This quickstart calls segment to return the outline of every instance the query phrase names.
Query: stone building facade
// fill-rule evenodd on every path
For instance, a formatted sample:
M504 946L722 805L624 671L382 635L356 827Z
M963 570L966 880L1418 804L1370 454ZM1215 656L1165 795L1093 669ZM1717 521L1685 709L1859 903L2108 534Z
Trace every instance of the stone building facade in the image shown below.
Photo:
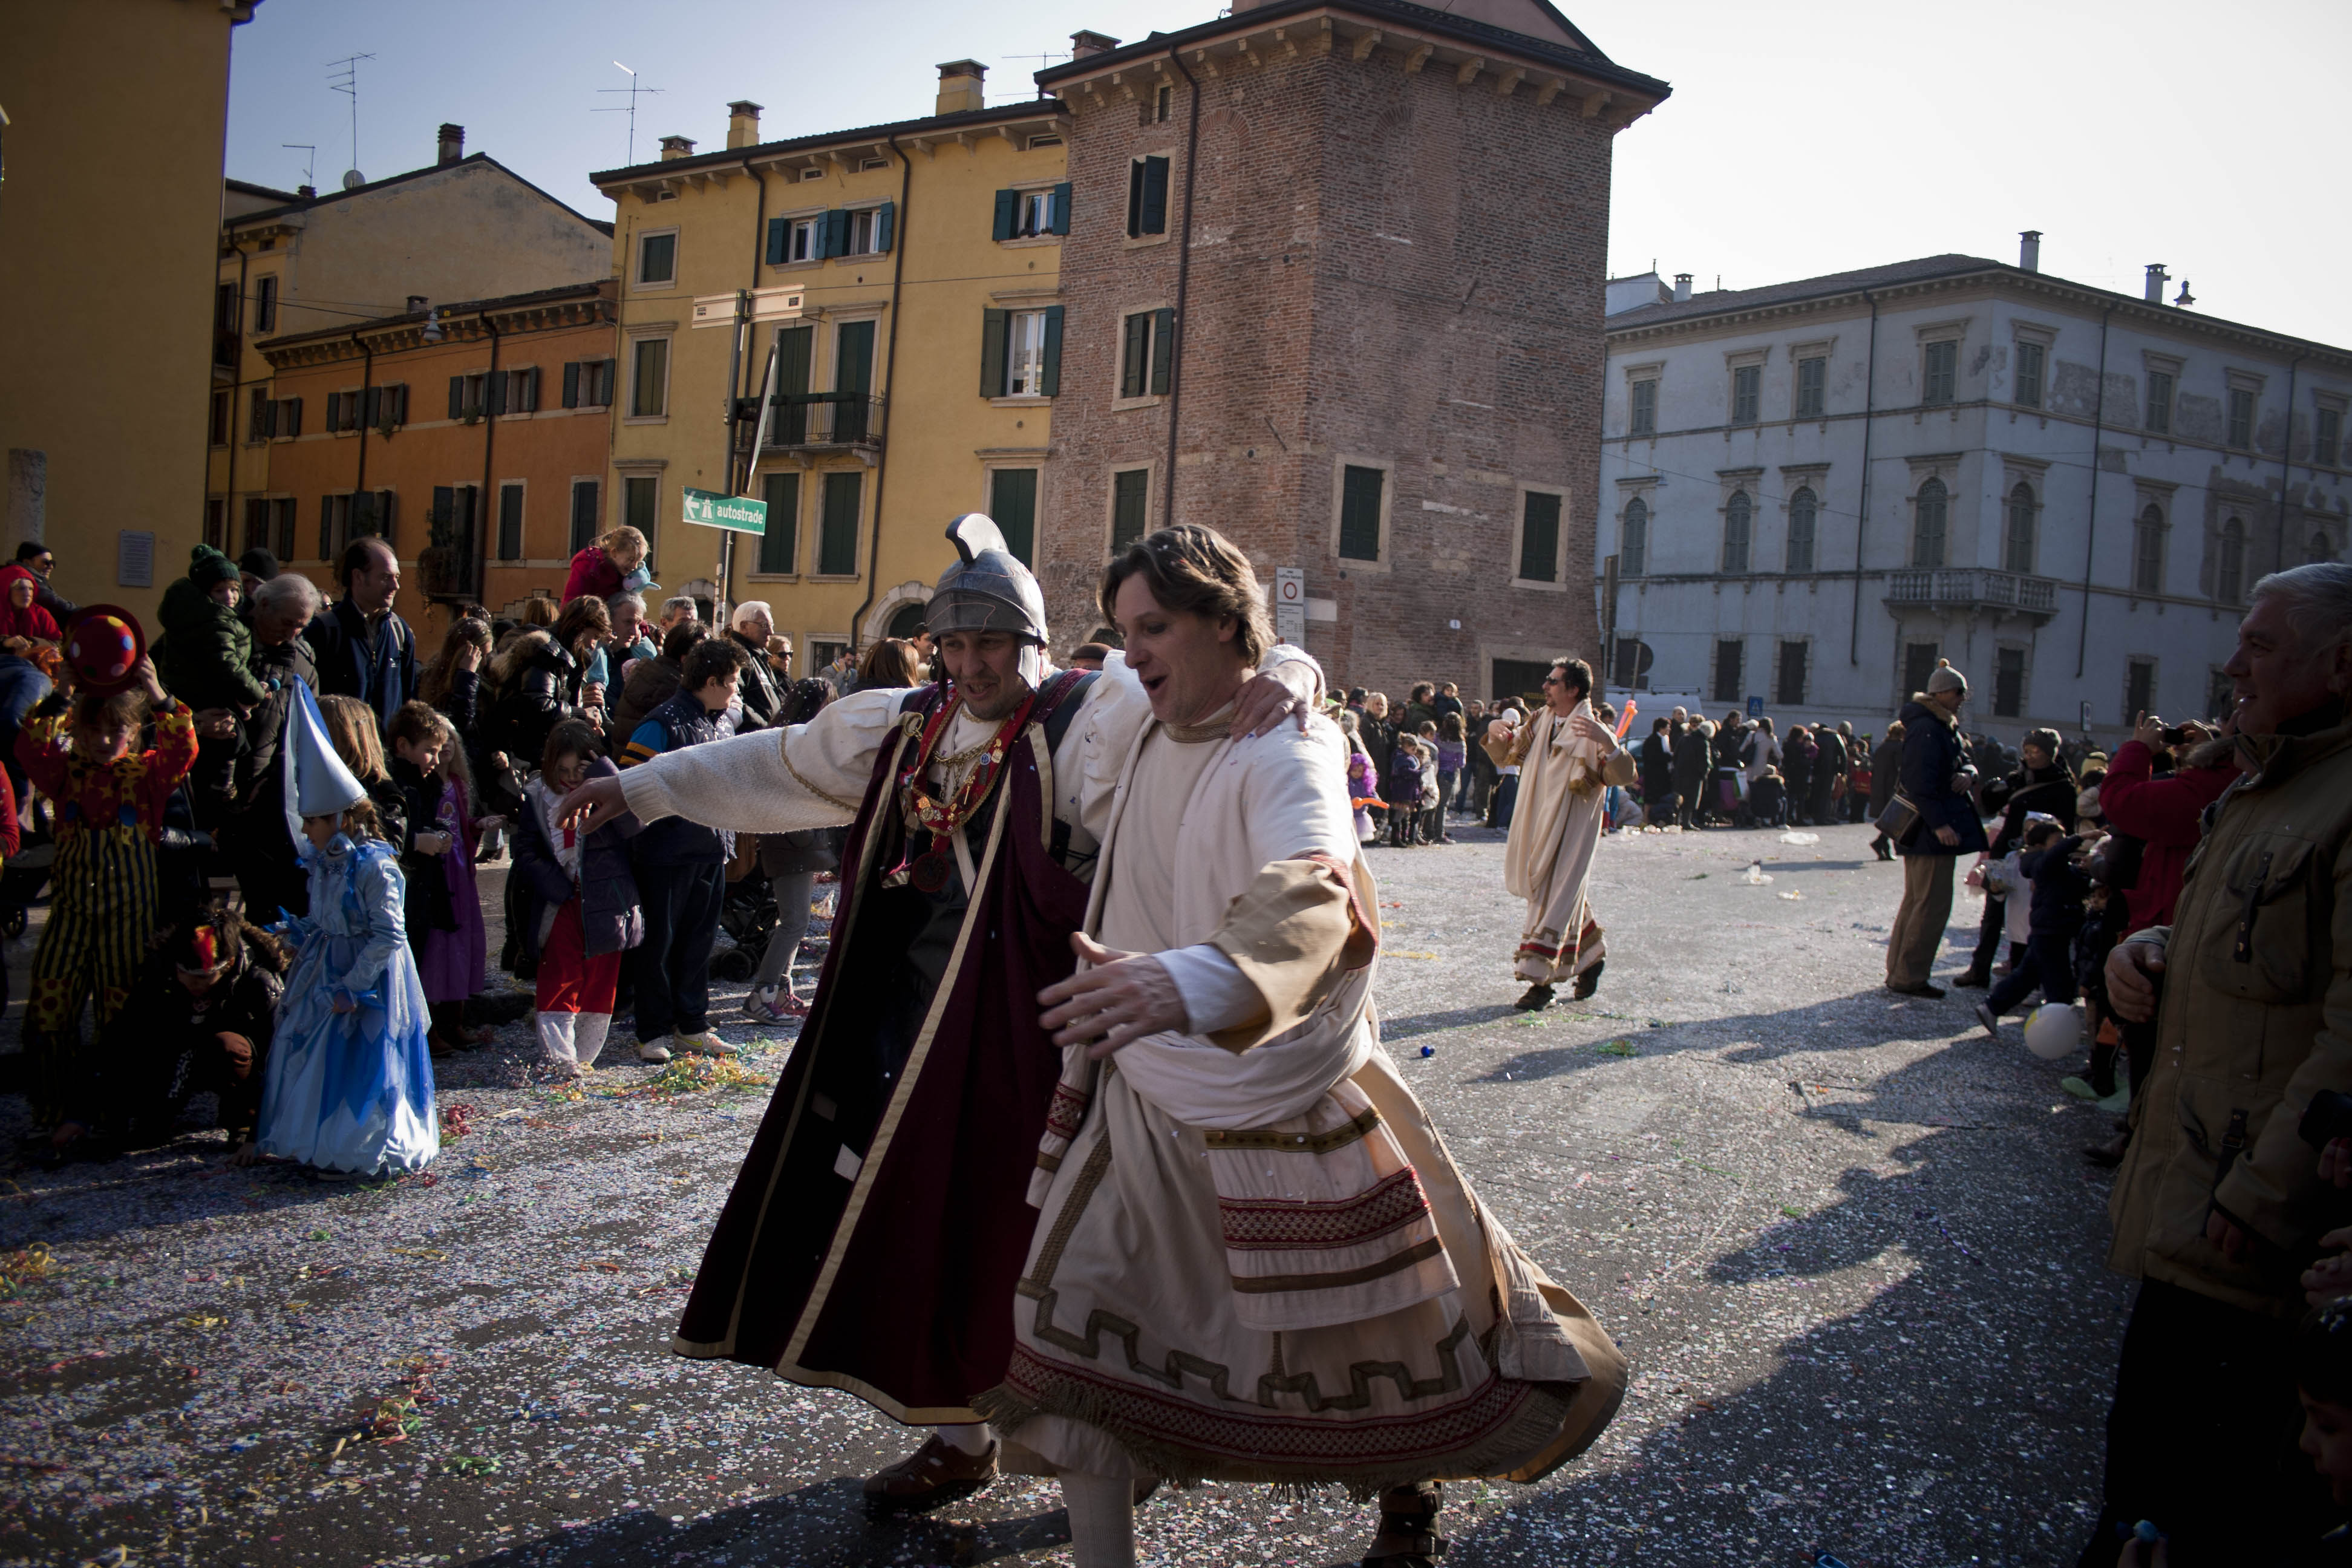
M2352 404L2352 352L2226 321L2165 300L2161 268L2137 299L2041 273L2037 235L2027 235L2018 266L1955 254L1757 289L1696 295L1643 278L1612 282L1602 518L1594 570L1618 560L1616 678L1651 709L1683 700L1878 730L1942 657L1965 671L1973 685L1968 721L2011 744L2040 724L2113 744L2144 709L2175 718L2219 713L2228 688L2221 675L2251 587L2266 571L2344 556L2352 525L2352 458L2345 427Z
M1238 5L1227 19L1129 47L1081 34L1077 58L1038 74L1072 113L1068 176L1076 197L1060 277L1066 324L1041 511L1040 565L1053 626L1065 647L1102 626L1094 597L1104 561L1133 538L1171 521L1213 524L1245 548L1264 578L1285 567L1304 573L1307 646L1337 679L1400 694L1415 679L1455 679L1471 696L1531 689L1550 657L1598 651L1596 615L1580 564L1591 558L1599 501L1604 258L1613 134L1665 96L1665 84L1615 66L1548 4L1490 0L1449 13L1383 0Z

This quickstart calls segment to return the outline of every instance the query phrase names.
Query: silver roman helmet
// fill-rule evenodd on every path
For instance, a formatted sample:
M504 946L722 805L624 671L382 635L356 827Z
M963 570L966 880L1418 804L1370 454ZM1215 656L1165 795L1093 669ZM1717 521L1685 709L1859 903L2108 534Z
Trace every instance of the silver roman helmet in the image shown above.
M935 640L950 632L1005 632L1024 640L1017 670L1034 690L1043 684L1047 632L1043 595L1034 575L1011 552L998 526L986 515L976 512L957 517L946 529L946 537L956 546L959 560L940 577L926 609L926 629Z

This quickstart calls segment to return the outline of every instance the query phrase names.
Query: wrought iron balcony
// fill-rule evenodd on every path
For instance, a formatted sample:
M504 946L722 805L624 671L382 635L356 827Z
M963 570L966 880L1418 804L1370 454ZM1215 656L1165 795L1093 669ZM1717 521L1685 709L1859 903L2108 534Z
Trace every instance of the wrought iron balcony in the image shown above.
M2058 585L2055 580L1989 569L1904 570L1891 574L1885 601L1892 610L1913 605L1933 606L2000 617L2013 616L2046 620L2055 615Z
M771 416L766 443L767 450L803 450L831 448L877 448L882 445L886 399L866 394L820 393L779 395Z

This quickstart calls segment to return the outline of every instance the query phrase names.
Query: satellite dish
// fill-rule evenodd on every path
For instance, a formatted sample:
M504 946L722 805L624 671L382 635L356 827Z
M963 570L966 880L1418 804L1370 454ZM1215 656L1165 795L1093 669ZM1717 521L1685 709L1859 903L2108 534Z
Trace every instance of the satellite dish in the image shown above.
M365 183L364 178L361 172L355 169L346 171L341 180L342 188L346 190L354 189Z

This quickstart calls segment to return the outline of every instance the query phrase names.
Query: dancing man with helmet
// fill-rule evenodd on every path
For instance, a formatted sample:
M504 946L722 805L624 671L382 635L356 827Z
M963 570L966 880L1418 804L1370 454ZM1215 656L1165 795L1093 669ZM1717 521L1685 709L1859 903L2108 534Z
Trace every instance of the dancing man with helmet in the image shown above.
M849 824L835 934L807 1021L712 1236L673 1347L683 1355L758 1363L802 1385L845 1388L900 1422L940 1428L916 1454L866 1483L877 1509L919 1510L970 1494L996 1476L998 1450L969 1400L1002 1383L1013 1345L1013 1304L1037 1212L1026 1199L1064 1059L1040 1022L1039 991L1068 976L1120 765L1151 713L1144 689L1114 655L1107 670L1048 670L1043 594L989 518L971 513L948 528L959 558L939 580L926 616L947 680L930 687L857 692L827 704L814 721L665 754L575 793L572 804L590 827L626 810L647 821L675 815L732 830L779 834ZM1261 731L1306 711L1321 690L1320 670L1297 649L1276 647L1244 695L1239 723ZM1212 963L1193 984L1231 984Z

